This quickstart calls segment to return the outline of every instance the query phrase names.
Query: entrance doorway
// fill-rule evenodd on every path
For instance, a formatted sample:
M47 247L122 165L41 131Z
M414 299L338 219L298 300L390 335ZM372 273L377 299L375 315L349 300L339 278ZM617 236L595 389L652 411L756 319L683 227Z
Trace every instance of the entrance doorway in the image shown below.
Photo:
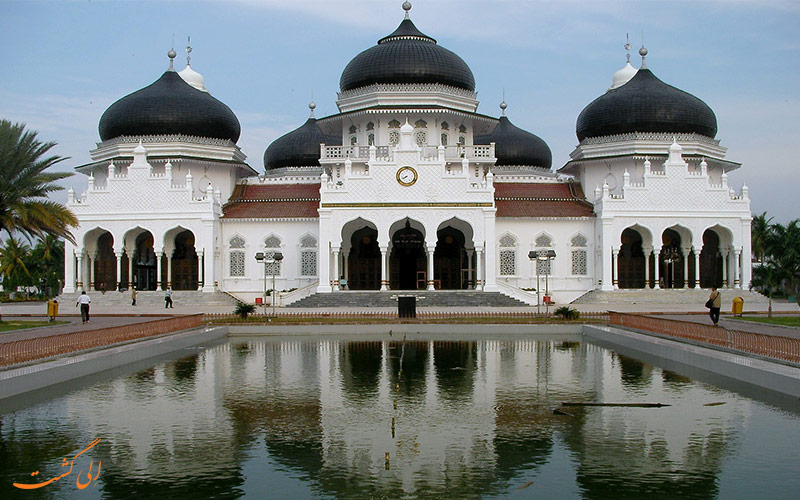
M193 233L186 229L175 236L175 246L172 256L172 274L171 285L174 290L198 290L198 260L195 248L195 239Z
M463 274L462 269L466 269L465 237L461 231L450 226L448 226L437 231L437 243L434 255L434 279L439 281L440 289L461 289L465 288L467 284L462 281Z
M136 239L136 246L134 254L133 270L134 282L134 286L139 290L157 290L156 269L156 257L153 248L153 236L149 231L138 235Z
M617 261L618 269L618 284L619 288L645 288L645 270L646 260L642 246L643 241L640 233L634 229L628 228L623 231L621 237L621 246Z
M376 229L369 227L363 227L352 234L351 239L351 248L348 257L348 288L352 290L380 290L380 275L381 255L377 239L378 234Z
M390 288L394 290L410 290L420 288L425 289L425 279L426 258L424 248L424 237L421 231L411 227L410 220L406 219L405 226L392 235L392 250L390 256Z

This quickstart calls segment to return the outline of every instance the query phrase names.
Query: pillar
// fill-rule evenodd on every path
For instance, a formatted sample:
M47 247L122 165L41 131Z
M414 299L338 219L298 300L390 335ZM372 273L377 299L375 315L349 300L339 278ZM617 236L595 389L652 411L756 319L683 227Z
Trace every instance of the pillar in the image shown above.
M654 250L655 259L654 278L654 289L660 289L660 256L661 248L657 246Z
M619 289L619 279L618 272L619 264L618 260L619 254L619 249L612 248L612 277L613 275L612 281L614 290Z
M467 289L470 283L474 284L473 269L473 260L474 250L472 249L466 249L467 259Z
M329 234L331 221L330 220L330 209L319 209L319 235L318 258L318 268L319 278L317 290L318 293L328 293L332 291L330 284L330 248L331 244ZM325 186L327 182L327 176L323 173L322 177L323 181L322 185Z
M161 279L162 275L162 262L163 252L155 252L156 260L156 264L157 270L156 268L157 289L162 291L166 289ZM133 286L133 283L130 284Z
M741 249L735 249L734 252L735 277L734 282L734 286L737 290L741 288L741 263L740 259L742 254Z
M123 255L123 251L115 252L116 262L116 273L115 286L115 290L118 290L121 280L122 266L122 262L121 260Z
M388 246L380 246L381 258L381 285L380 290L385 291L389 289L389 284L387 279L388 259Z
M88 290L94 290L95 286L94 281L94 277L93 266L96 259L97 255L96 251L93 256L87 255L87 261L88 265L87 274L88 281L89 287L88 285Z
M603 251L601 256L602 260L602 279L601 290L606 291L610 291L614 289L613 280L612 262L613 256L608 254ZM612 234L612 226L613 220L602 220L602 241L604 245L603 248L610 248L610 242L614 241Z
M483 249L477 246L475 250L477 254L476 263L476 273L475 286L475 290L482 290L482 261Z
M76 253L77 264L76 266L77 270L77 274L76 291L82 290L84 281L83 268L83 254L81 250Z
M128 288L132 287L133 281L133 260L134 250L130 249L125 251L128 256ZM157 281L160 281L160 276L157 276Z
M203 289L203 276L204 272L203 265L203 258L204 254L203 250L201 250L196 252L198 262L197 265L197 278L198 286L197 290L200 291Z
M76 274L75 257L75 246L67 240L64 247L65 262L65 266L63 278L63 293L74 293L75 291Z
M426 246L427 262L427 290L434 290L434 258L435 246Z
M683 275L684 277L683 284L682 288L689 288L689 255L692 248L682 248L683 259L684 263L684 271Z
M695 284L694 289L701 289L700 282L700 253L696 247L693 247L692 250L694 255L695 265ZM727 282L727 278L725 281Z
M644 269L645 273L645 289L650 289L650 258L652 254L652 247L643 247L643 251L645 258L645 265Z
M333 282L332 291L340 291L339 284L339 265L340 247L332 247L333 257Z
M495 236L495 222L496 208L489 210L484 210L485 232L485 265L484 269L485 277L483 290L493 292L498 290L496 283L497 260L496 255L497 242Z
M167 261L167 284L166 284L168 288L171 287L172 270L171 265L172 267L171 251L167 251L169 252L165 252Z

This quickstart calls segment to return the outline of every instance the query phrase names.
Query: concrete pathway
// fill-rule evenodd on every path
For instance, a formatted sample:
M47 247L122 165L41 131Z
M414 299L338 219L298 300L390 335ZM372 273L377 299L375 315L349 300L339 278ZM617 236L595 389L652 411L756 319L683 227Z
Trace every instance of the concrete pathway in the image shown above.
M787 337L800 339L800 327L792 327L759 323L737 319L732 316L721 316L719 323L720 327L727 329L745 332ZM707 315L658 315L662 318L693 322L710 325L712 324L710 317Z

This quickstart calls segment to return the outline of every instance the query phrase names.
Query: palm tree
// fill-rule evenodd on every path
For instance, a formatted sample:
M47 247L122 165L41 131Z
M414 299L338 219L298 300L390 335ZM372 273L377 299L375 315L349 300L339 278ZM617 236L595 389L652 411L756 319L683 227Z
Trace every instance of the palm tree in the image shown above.
M63 205L47 199L47 194L64 189L56 183L73 175L68 172L44 172L49 168L66 159L56 155L45 157L49 150L55 146L55 142L42 143L36 139L37 131L25 131L25 125L20 123L13 124L7 120L0 120L0 233L4 230L10 235L17 232L27 236L41 238L49 234L73 240L69 227L77 225L77 219L73 213Z
M753 218L751 226L751 247L752 255L756 258L758 262L763 262L764 260L766 248L766 239L767 239L773 217L767 218L767 212L763 212L762 214L754 217Z
M26 261L31 249L26 243L19 241L13 237L9 237L4 246L0 250L0 272L4 277L3 281L6 287L15 288L26 281L26 276L30 282L31 274Z

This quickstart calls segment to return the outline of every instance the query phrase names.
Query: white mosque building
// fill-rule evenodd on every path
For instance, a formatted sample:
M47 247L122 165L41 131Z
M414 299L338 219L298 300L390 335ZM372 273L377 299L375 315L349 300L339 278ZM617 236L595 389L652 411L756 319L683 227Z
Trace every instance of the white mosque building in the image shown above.
M274 279L286 305L312 295L335 299L355 290L472 290L475 297L503 294L534 304L545 291L556 303L568 303L588 293L633 289L748 288L750 280L750 204L746 185L737 192L729 185L728 173L741 165L725 159L713 111L703 101L660 80L646 67L646 48L638 71L630 63L613 75L612 86L583 109L575 124L578 143L568 163L553 171L551 150L542 139L510 123L504 102L500 118L479 113L474 74L462 59L419 30L409 17L410 3L404 2L405 17L396 30L353 58L342 71L336 114L316 119L312 102L309 120L265 148L263 170L252 167L236 144L241 129L236 115L205 88L203 77L189 66L176 72L171 49L168 70L151 85L119 99L106 110L99 122L100 143L91 152L92 162L76 168L89 179L86 193L68 193L68 206L78 217L75 246L67 242L64 293L98 289L195 290L206 293L223 292L252 303ZM532 250L553 258L530 260Z

